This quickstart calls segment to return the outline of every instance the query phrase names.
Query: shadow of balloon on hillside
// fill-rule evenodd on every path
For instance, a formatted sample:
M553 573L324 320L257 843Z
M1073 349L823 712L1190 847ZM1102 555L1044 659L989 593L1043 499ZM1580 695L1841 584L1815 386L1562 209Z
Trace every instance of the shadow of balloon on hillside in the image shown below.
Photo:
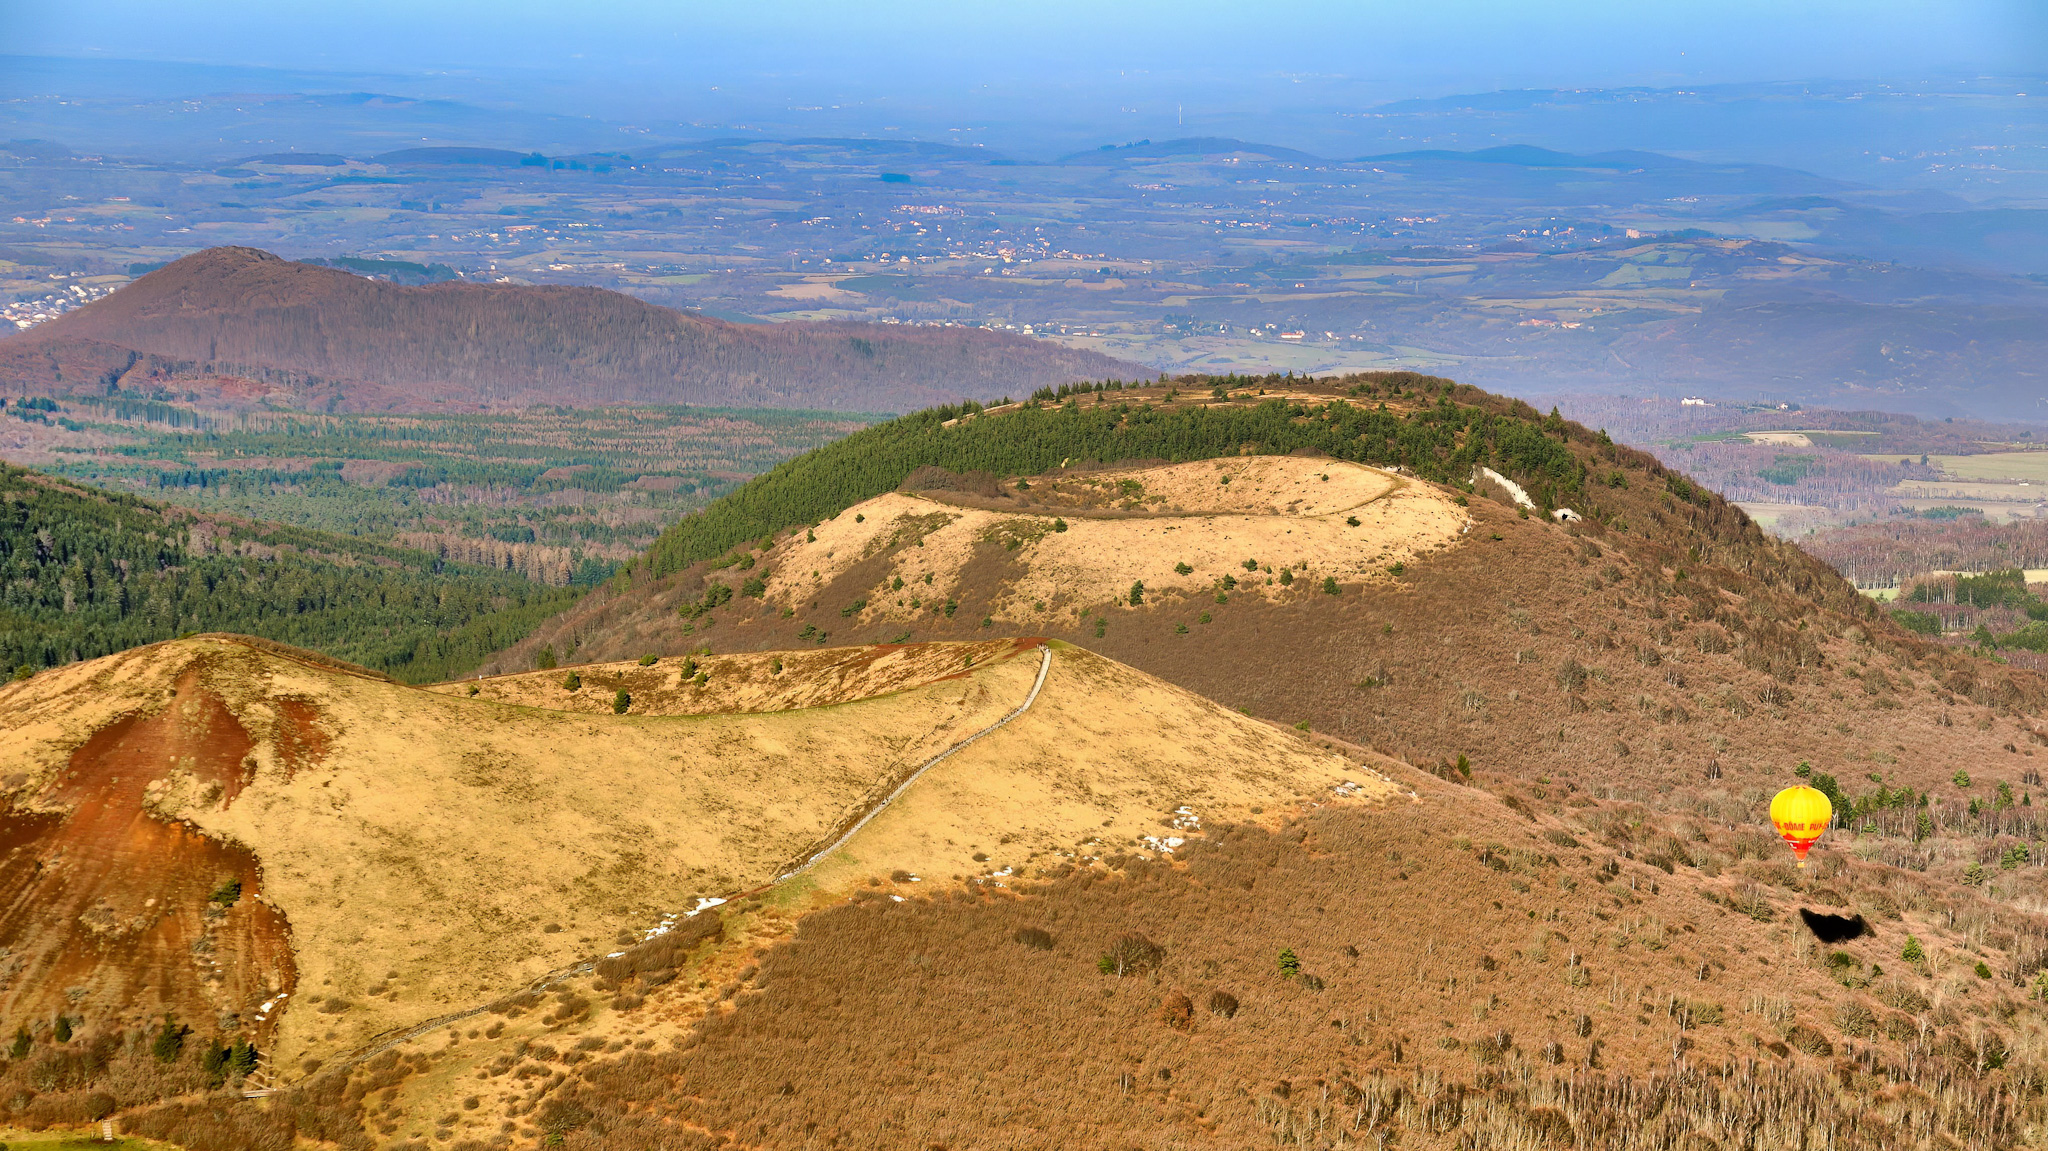
M1862 915L1840 916L1817 913L1803 907L1799 913L1806 926L1820 942L1830 944L1843 942L1873 933Z

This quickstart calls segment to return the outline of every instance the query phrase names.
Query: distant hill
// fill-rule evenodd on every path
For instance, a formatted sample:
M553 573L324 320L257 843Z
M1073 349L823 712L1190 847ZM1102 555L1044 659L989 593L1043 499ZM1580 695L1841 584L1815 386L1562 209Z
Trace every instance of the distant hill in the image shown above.
M287 260L255 249L230 247L199 252L150 273L118 293L0 343L0 390L22 394L144 392L163 387L326 410L456 410L501 405L657 402L857 410L908 410L966 398L987 398L1090 377L1145 375L1143 367L1029 338L980 330L852 323L739 325L659 307L620 293L588 287L452 283L405 286Z
M284 152L248 156L236 161L236 165L255 164L290 166L339 167L348 164L348 158L339 154L311 152L304 153Z
M446 146L405 149L377 155L375 162L386 165L449 165L517 166L529 158L528 154L500 149L458 146Z
M1851 190L1854 186L1841 181L1790 168L1761 164L1705 163L1639 150L1620 150L1581 155L1527 145L1508 145L1470 151L1431 149L1366 156L1359 162L1395 166L1441 179L1481 179L1491 183L1533 188L1561 178L1587 179L1589 173L1602 173L1602 179L1637 181L1684 181L1689 193L1752 194L1772 196L1806 196ZM1491 173L1474 166L1492 166Z
M1197 137L1154 142L1146 140L1124 145L1107 145L1063 157L1061 162L1068 164L1119 164L1130 160L1197 159L1236 155L1280 162L1323 163L1321 158L1295 149L1222 137Z

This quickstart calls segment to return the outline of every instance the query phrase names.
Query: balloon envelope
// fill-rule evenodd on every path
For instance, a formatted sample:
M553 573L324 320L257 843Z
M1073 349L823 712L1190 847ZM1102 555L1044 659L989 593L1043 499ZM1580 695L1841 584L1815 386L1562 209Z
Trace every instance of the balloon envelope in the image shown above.
M1775 796L1770 805L1770 816L1775 829L1792 847L1800 867L1804 867L1809 848L1828 829L1832 816L1832 806L1827 796L1816 789L1802 785L1785 789Z

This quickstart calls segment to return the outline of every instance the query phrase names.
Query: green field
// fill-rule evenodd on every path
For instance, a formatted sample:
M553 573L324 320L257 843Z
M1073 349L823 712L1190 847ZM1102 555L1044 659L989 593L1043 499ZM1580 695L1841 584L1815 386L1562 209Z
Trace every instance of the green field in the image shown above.
M1928 457L1928 462L1956 479L1995 482L2022 482L2048 484L2048 450L1988 453L1969 455L1937 455Z
M817 412L674 407L593 409L535 408L516 413L483 415L318 415L273 413L215 416L167 404L64 402L60 418L80 427L76 446L60 447L48 470L85 483L202 510L416 547L423 536L550 549L549 580L601 581L615 562L639 553L669 524L773 465L870 425L873 417Z

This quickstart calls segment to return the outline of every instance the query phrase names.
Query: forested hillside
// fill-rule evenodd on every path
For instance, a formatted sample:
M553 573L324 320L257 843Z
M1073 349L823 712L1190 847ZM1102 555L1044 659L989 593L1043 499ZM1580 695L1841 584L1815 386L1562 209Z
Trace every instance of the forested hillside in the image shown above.
M182 258L102 300L0 343L0 385L22 394L150 394L160 387L305 409L433 411L525 404L680 403L891 412L1099 376L1142 373L1136 364L1027 337L971 328L835 323L736 324L669 309L599 288L454 282L409 287L286 260L252 248L217 248Z
M211 517L74 485L26 470L0 466L0 665L35 670L195 632L236 631L310 648L416 683L444 679L468 669L574 600L576 592L532 583L510 573L448 565L420 553L305 530Z

